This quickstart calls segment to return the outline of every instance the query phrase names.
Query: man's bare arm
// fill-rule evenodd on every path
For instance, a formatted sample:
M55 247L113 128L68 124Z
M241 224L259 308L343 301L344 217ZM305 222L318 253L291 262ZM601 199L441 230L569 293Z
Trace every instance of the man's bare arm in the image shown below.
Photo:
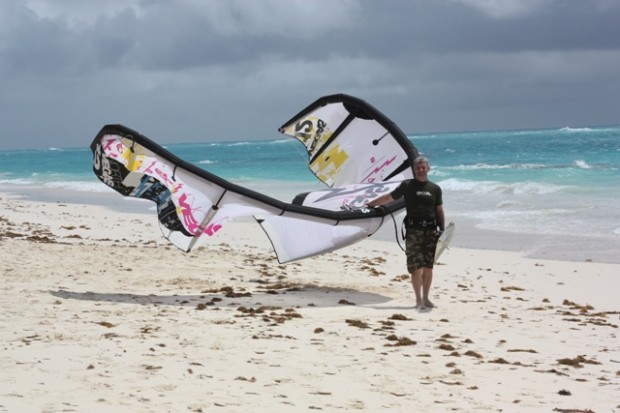
M390 195L392 194L385 194L369 202L367 206L372 207L383 205L389 204L389 203L394 201L394 198Z
M444 231L445 229L445 219L443 205L438 205L436 208L437 215L439 226L441 231Z

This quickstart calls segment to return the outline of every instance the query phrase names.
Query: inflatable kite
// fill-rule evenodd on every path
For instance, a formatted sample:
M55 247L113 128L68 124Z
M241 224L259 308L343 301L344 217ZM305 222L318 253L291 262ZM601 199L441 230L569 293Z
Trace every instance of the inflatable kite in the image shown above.
M146 199L156 202L159 225L164 236L181 250L190 251L199 241L213 236L226 222L243 217L252 217L264 230L272 244L279 262L283 263L325 253L354 243L374 234L390 216L404 209L404 201L400 199L382 208L366 208L368 201L393 190L404 180L413 178L413 161L418 155L417 149L394 123L374 107L362 100L348 95L340 94L319 98L282 126L279 131L300 141L307 149L310 171L325 185L325 189L300 194L290 202L282 201L227 181L179 158L146 137L122 125L108 125L103 127L91 144L94 172L101 181L124 196Z

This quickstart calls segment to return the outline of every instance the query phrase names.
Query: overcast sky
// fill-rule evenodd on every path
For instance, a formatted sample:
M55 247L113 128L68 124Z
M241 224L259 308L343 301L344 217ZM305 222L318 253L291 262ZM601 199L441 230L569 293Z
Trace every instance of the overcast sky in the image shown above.
M276 129L313 100L326 94L347 93L365 99L395 121L406 133L500 129L515 129L620 124L620 0L132 0L0 0L0 149L87 146L104 124L121 123L161 143L281 138Z

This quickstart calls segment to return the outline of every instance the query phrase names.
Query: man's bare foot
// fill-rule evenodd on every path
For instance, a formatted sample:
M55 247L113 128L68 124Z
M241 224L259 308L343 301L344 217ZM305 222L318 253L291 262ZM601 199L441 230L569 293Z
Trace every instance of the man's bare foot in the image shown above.
M416 303L415 308L418 309L422 310L426 309L426 308L423 302L419 301L416 301Z
M427 308L434 308L434 304L429 300L427 298L424 302L423 306Z

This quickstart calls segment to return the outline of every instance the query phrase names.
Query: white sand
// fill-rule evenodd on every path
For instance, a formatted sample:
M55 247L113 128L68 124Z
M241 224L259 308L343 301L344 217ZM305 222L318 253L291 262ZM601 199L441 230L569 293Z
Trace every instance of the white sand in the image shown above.
M450 249L435 270L433 310L413 310L413 293L404 269L404 255L395 243L369 240L332 254L279 266L266 237L255 224L229 224L201 248L185 255L160 236L154 215L122 214L100 207L58 203L36 203L3 197L0 201L0 241L2 288L0 299L0 412L295 412L300 411L435 412L620 412L620 340L618 336L620 301L620 265L526 259L516 253L479 250Z

